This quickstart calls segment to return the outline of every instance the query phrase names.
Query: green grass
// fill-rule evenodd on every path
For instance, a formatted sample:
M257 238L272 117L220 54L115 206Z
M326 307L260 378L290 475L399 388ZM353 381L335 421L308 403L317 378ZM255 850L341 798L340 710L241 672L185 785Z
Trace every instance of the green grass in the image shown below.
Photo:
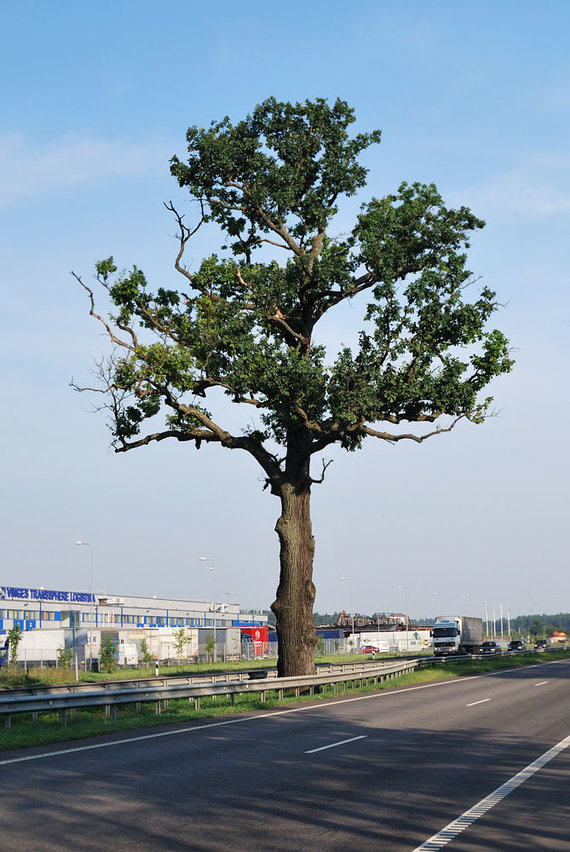
M13 715L11 729L0 729L0 751L64 742L100 735L163 725L182 724L202 719L231 715L307 701L321 701L348 694L379 691L399 687L478 674L569 657L570 650L562 651L547 651L538 655L522 655L440 664L435 664L381 683L352 687L350 679L344 689L339 683L336 694L331 686L326 686L314 696L306 695L297 698L294 694L287 695L279 702L277 692L267 691L265 703L258 694L235 695L235 705L231 705L229 696L219 696L215 699L201 697L200 710L195 709L193 700L184 699L170 700L167 707L157 716L155 702L144 704L138 712L133 705L117 707L115 723L105 717L102 708L88 708L69 712L67 727L62 727L59 713L41 713L38 725L34 725L31 714ZM196 673L196 665L187 670L177 667L169 673L176 674ZM108 675L89 675L88 680L109 680ZM236 668L252 669L255 665L251 661L243 665L234 664ZM342 662L338 655L318 662ZM130 676L145 677L144 670L139 670ZM219 664L218 670L229 670L229 664ZM347 655L352 663L355 655ZM212 666L203 669L212 672ZM125 678L124 670L119 676ZM36 677L30 672L29 678ZM273 661L265 661L265 666ZM255 667L263 667L262 662Z

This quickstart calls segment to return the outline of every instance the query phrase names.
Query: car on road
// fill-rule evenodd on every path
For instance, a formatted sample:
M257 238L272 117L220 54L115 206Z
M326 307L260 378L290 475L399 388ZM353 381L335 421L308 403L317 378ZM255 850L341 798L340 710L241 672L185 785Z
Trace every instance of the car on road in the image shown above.
M501 648L498 642L490 640L482 643L480 650L480 654L484 655L501 654Z
M526 643L522 638L517 640L513 640L509 642L508 647L508 651L522 651L526 650Z
M365 645L360 649L361 653L367 654L371 654L373 653L375 654L379 653L379 648L376 647L372 645Z
M550 643L548 639L544 638L545 639L537 639L534 645L535 649L547 649L550 647Z

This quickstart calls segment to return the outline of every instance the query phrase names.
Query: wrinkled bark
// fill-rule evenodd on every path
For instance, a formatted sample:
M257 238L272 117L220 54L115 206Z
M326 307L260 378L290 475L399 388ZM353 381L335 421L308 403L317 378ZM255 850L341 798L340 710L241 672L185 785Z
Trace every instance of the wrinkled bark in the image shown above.
M282 511L275 528L280 541L280 580L275 600L271 607L275 615L278 638L278 677L313 674L315 670L314 658L316 641L313 611L315 588L312 578L314 552L315 548L310 515L310 479L305 478L303 484L297 485L288 482L281 486L280 493Z

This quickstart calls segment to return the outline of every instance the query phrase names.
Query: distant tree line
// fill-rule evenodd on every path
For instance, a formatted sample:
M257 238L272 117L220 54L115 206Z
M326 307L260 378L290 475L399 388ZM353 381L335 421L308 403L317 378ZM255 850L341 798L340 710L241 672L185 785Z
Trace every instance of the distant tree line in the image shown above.
M536 637L550 636L554 631L561 632L570 633L570 613L560 613L552 615L543 614L521 615L511 620L511 627L513 631Z

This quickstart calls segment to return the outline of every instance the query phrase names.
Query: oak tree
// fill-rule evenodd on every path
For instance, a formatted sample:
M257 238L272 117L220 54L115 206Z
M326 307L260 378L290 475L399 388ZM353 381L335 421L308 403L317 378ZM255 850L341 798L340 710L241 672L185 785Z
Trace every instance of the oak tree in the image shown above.
M248 453L263 470L267 489L281 501L276 528L280 546L280 577L274 604L279 646L278 671L281 676L312 673L315 648L313 562L315 548L309 504L312 486L323 481L327 463L321 454L333 443L354 452L367 440L420 442L452 429L462 418L480 424L488 414L491 398L480 396L492 378L510 370L512 363L504 334L486 326L498 306L494 291L478 287L465 263L470 233L485 225L467 208L449 209L433 184L402 183L394 193L364 203L351 229L339 233L338 202L365 187L367 171L358 160L363 151L380 140L380 132L349 134L355 113L343 100L281 103L271 97L234 125L227 117L205 128L194 126L187 131L187 155L171 159L171 174L194 201L200 213L190 225L171 201L166 206L176 221L178 243L174 265L181 277L181 288L151 287L140 267L119 273L112 257L96 263L96 277L116 307L110 316L96 310L94 290L74 274L89 296L91 314L102 323L115 349L101 370L106 406L111 412L114 447L120 453L167 439L197 447L212 443ZM362 323L355 342L330 355L319 339L319 322L349 302L362 305ZM190 268L183 259L193 235L207 222L220 228L220 251ZM230 429L221 395L252 413L250 426L242 430ZM313 459L320 456L318 476L310 469Z

